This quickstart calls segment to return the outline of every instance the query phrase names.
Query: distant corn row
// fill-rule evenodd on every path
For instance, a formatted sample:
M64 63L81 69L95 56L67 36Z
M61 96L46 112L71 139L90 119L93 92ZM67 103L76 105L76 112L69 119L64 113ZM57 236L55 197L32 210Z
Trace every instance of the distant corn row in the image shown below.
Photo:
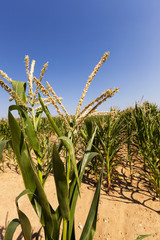
M94 151L98 151L99 155L93 159L89 167L93 172L97 178L101 163L105 160L105 168L104 172L106 176L108 187L108 191L111 187L112 179L115 178L114 174L115 170L118 165L123 165L124 161L118 157L122 149L127 148L127 157L132 179L135 173L133 172L134 160L139 154L141 157L141 164L142 169L141 174L151 183L152 189L155 193L156 197L160 198L160 126L160 112L157 106L148 102L141 104L136 104L134 108L128 108L124 111L96 112L91 114L85 121L77 137L76 136L78 146L83 145L84 140L87 142L93 132L95 127L97 127L97 129L93 146ZM52 128L47 118L42 117L38 127L38 137L41 141L41 146L44 152L42 164L42 169L45 169L48 164L48 160L52 153L51 145L51 140L54 140L55 132ZM6 120L0 120L0 137L7 140L11 136L8 124ZM58 117L53 118L61 132L66 133L66 128L65 123L62 118ZM74 121L74 115L69 117ZM80 150L82 153L82 148L77 151L77 156Z

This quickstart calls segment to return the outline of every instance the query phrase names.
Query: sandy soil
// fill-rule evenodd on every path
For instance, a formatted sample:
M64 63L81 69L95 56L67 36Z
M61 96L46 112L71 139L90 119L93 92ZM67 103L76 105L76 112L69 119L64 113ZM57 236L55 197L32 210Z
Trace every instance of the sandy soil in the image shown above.
M98 213L97 230L94 239L109 240L135 240L139 235L146 234L154 234L145 239L150 240L160 240L160 202L154 198L154 192L144 186L147 184L143 178L137 178L138 173L136 173L139 167L135 165L134 169L135 175L132 183L129 176L129 172L128 168L119 168L117 174L118 176L113 183L111 191L106 194L106 188L105 181L103 182ZM11 167L11 169L5 167L5 172L0 171L0 239L3 240L5 228L9 221L17 217L15 202L16 197L24 188L24 187L21 175L16 172L16 168ZM85 222L95 189L95 182L91 175L90 179L84 177L84 181L81 187L81 197L78 201L76 209L75 220L75 225L77 240L80 236ZM36 215L30 205L30 204L26 195L20 199L19 203L20 209L26 213L30 220L33 230L33 239L36 239L36 233L41 227ZM54 208L58 205L57 200L53 176L50 176L45 184L45 188L48 199ZM13 239L23 239L21 235L21 229L19 228ZM42 230L41 229L38 239L44 239Z

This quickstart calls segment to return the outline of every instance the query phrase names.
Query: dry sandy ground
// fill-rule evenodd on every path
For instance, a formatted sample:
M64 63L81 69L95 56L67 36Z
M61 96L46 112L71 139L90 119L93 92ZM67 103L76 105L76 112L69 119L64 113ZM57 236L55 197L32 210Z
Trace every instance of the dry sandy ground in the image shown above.
M135 178L131 183L127 169L119 169L119 176L115 182L109 194L106 192L105 181L102 186L99 208L98 213L97 230L94 239L109 240L135 240L139 235L146 234L154 234L146 239L149 240L160 240L160 202L152 197L154 196L152 191L148 192L148 188L145 188L145 181L141 178ZM0 171L0 239L3 240L6 224L12 219L17 217L15 202L16 197L24 188L24 187L21 175L12 170L7 170L7 173ZM78 200L75 217L75 226L77 239L79 239L91 203L95 188L91 178L89 182L86 178L81 187L81 198ZM19 203L20 209L26 213L30 220L33 229L33 233L37 232L40 228L38 220L28 201L27 196L25 196L20 199ZM50 176L45 184L45 188L48 198L54 209L56 208L57 202L53 176ZM18 230L17 235L14 236L14 239L22 239L22 235L19 235L20 229ZM43 232L41 229L39 239L43 239Z

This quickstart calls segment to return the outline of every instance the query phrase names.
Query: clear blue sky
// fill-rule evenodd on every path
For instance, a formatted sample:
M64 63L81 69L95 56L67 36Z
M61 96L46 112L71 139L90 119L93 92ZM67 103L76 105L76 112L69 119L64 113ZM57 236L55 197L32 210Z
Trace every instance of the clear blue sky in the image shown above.
M90 87L86 97L85 103L89 102L99 95L105 90L109 88L119 87L121 92L104 104L99 110L109 110L111 106L116 106L123 109L130 105L134 105L136 101L140 101L142 97L146 100L156 103L160 106L160 0L116 0L112 1L108 0L83 0L79 1L73 0L31 0L18 0L12 1L6 0L1 2L0 27L1 36L0 39L0 68L10 76L13 80L27 81L25 70L24 59L26 53L32 59L36 59L35 74L39 78L40 71L44 63L49 61L48 69L43 81L43 85L47 80L56 92L58 96L63 97L63 102L69 113L74 114L80 97L87 80L93 69L105 52L110 50L110 56L98 73ZM9 102L8 103L9 95L0 87L0 118L7 117Z

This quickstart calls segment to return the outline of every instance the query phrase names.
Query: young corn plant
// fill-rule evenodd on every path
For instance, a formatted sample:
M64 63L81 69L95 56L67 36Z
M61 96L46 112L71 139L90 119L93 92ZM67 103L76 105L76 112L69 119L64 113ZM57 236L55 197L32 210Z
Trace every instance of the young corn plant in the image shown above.
M5 170L4 167L4 160L2 154L2 153L4 150L5 149L7 150L10 155L10 145L8 144L8 140L6 140L10 138L10 133L8 123L7 121L2 119L0 122L0 162L2 167L0 168L4 171ZM10 160L9 163L10 165Z
M128 155L128 160L130 171L131 179L132 181L133 174L133 170L132 166L133 164L133 160L134 150L138 149L137 148L135 144L135 119L133 113L134 109L130 108L127 108L122 114L122 118L124 118L123 124L124 122L124 128L126 140L127 151Z
M92 161L92 165L91 163L90 168L93 168L93 171L97 171L103 164L104 162L104 174L106 175L107 185L107 191L109 191L111 187L111 183L113 178L115 177L113 173L116 167L116 166L120 164L120 162L117 157L117 154L123 145L125 141L123 138L123 124L122 119L120 116L116 117L109 114L110 115L107 115L103 118L99 116L95 121L95 123L97 126L97 132L94 140L92 149L98 153L98 157L97 155ZM87 137L91 134L88 134L92 131L87 128L86 134L81 128L82 137L83 136L86 141ZM90 121L92 120L93 121L93 118L91 118ZM97 175L96 172L95 175ZM93 122L92 123L93 126Z
M85 120L83 128L80 129L81 135L81 136L83 139L82 143L83 143L85 147L88 141L92 135L94 130L95 124L95 117L90 117ZM98 175L99 167L101 168L101 162L99 158L101 155L97 155L97 156L94 157L88 166L88 168L86 172L88 173L92 171L95 177L95 181L96 180L98 179ZM100 154L101 154L101 152L98 147L99 143L98 139L96 134L93 142L92 151L99 151Z
M10 132L8 122L7 120L3 120L3 118L0 122L0 138L7 139L11 138L10 137Z
M104 160L105 164L105 169L104 174L106 175L107 183L107 191L109 191L111 187L111 183L113 178L114 178L114 174L113 173L116 167L116 166L120 164L120 162L117 158L117 154L122 147L125 140L123 138L123 127L122 120L120 116L116 117L117 116L114 117L110 115L106 116L106 123L104 127L101 126L101 122L98 123L98 137L100 144L100 148L102 148L102 156Z
M8 142L8 140L3 140L5 139L0 138L0 161L2 164L2 169L4 172L4 162L2 154Z
M31 240L31 224L28 218L19 207L18 200L27 193L30 202L42 225L46 240L57 240L61 237L64 240L68 240L75 239L74 218L77 199L80 194L80 187L85 169L88 164L99 153L91 151L96 132L96 127L88 139L85 151L80 161L76 161L75 148L75 140L81 125L88 116L97 109L97 107L109 98L113 96L118 89L113 90L109 89L90 103L81 111L81 107L90 84L99 69L108 57L109 53L105 53L89 78L85 87L78 105L74 120L68 114L61 101L62 99L57 97L51 86L47 82L47 88L44 87L41 82L47 67L47 64L44 65L39 79L33 76L35 61L33 60L31 65L31 69L29 72L29 57L25 56L26 69L28 80L29 95L26 95L26 84L23 82L14 81L7 76L3 71L0 71L1 76L10 83L12 84L12 89L0 78L0 84L11 96L16 101L16 105L10 105L8 113L8 119L11 132L11 137L13 149L23 178L25 189L16 199L16 203L18 218L12 220L6 229L5 240L12 239L18 225L21 225L23 235L26 240ZM41 142L38 137L38 127L43 110L46 115L53 129L59 137L60 142L59 147L53 142L51 160L47 171L43 173L41 164L43 156L42 147L40 146ZM88 216L81 235L80 240L88 239L93 239L96 228L98 206L103 172L103 165ZM50 171L52 171L54 176L58 201L59 205L57 209L50 205L44 190L44 185ZM52 117L47 107L51 103L54 105L58 113L62 118L65 123L65 127L66 131L65 136L61 131ZM13 110L18 111L21 120L20 124L15 118L12 113ZM32 149L37 160L37 168L31 154ZM62 236L60 236L60 227L61 223L63 224ZM43 100L38 92L39 90L46 98ZM0 145L3 149L5 143L4 142ZM33 84L35 84L35 91L33 91ZM34 108L37 104L41 105L37 108ZM65 159L62 161L61 156Z

